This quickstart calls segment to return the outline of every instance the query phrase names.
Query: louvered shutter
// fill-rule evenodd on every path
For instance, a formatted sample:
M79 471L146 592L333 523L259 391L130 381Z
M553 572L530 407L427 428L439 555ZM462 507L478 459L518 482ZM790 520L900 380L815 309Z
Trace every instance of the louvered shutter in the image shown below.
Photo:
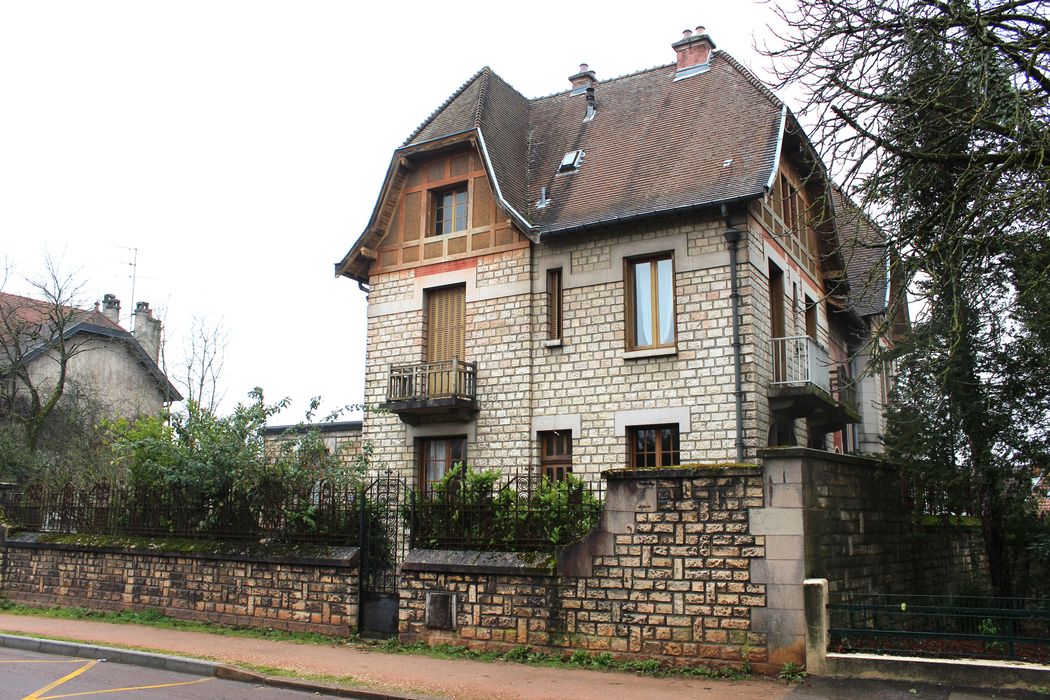
M456 286L431 291L427 297L428 330L427 347L427 362L437 362L455 358L464 359L465 295L465 286Z

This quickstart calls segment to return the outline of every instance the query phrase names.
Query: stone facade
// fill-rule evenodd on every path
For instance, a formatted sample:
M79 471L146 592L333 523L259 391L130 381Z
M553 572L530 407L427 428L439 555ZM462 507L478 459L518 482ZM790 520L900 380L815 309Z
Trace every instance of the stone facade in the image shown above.
M768 269L771 262L785 270L784 333L806 336L804 299L821 299L823 291L753 216L740 214L729 223L720 211L714 209L547 239L534 246L372 275L370 279L365 405L378 406L386 402L389 367L424 362L427 335L425 309L427 291L458 284L465 286L465 356L477 365L477 417L464 423L433 416L422 424L408 425L391 413L368 412L362 439L373 444L377 473L390 469L414 483L418 477L418 438L464 436L470 465L519 473L539 470L539 431L572 430L572 472L594 482L603 470L627 464L627 428L643 425L674 424L680 429L681 464L736 461L736 417L729 254L724 234L730 223L745 233L739 246L738 269L744 460L756 462L769 441L771 415L768 397L773 375ZM674 258L675 347L634 352L627 350L625 260L668 252ZM875 424L863 432L865 449L878 449L882 404L869 388L878 386L877 376L860 383L865 420ZM550 341L547 327L548 271L561 270L563 337ZM817 343L836 347L847 344L821 304L815 313ZM795 441L802 446L808 443L805 420L797 420ZM829 450L857 449L858 438L829 443Z
M622 658L655 658L671 664L742 665L745 659L757 668L768 670L770 658L766 635L753 627L753 611L766 605L766 587L751 580L752 563L765 555L764 537L751 534L750 512L763 505L761 468L697 468L609 472L608 500L600 528L580 544L560 553L556 568L544 568L522 555L413 551L402 568L399 639L463 643L479 648L505 649L520 645L556 650L607 652ZM455 594L453 629L435 629L427 624L428 593Z
M345 636L356 630L358 617L358 550L350 549L341 558L321 559L195 555L155 552L148 553L95 547L50 544L8 539L2 547L3 575L0 587L6 600L37 606L70 606L104 610L156 610L175 618L221 624L260 627Z

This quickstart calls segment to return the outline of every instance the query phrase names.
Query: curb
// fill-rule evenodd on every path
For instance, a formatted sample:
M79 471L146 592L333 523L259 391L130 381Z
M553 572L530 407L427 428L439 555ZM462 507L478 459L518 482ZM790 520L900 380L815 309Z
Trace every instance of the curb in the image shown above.
M109 662L209 677L238 682L360 700L435 700L434 696L425 696L388 691L353 688L315 681L270 676L219 663L183 657L75 642L71 642L7 634L0 634L0 647L50 654L105 660Z

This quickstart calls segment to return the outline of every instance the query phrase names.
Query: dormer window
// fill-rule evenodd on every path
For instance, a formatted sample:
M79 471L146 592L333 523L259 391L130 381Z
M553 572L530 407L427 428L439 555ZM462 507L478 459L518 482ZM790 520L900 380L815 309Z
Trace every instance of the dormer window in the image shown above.
M468 191L465 183L454 187L432 192L432 201L433 223L430 233L433 237L465 230L467 226L467 213Z
M573 172L579 169L585 154L583 150L575 150L567 153L563 156L558 169L558 174L562 173Z

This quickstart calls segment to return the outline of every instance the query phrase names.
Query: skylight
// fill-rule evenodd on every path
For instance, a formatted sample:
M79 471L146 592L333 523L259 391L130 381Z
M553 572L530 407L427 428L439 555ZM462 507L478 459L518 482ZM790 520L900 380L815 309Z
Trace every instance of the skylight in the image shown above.
M578 169L582 163L584 156L584 150L575 150L566 153L563 157L558 168L558 173L572 172Z

